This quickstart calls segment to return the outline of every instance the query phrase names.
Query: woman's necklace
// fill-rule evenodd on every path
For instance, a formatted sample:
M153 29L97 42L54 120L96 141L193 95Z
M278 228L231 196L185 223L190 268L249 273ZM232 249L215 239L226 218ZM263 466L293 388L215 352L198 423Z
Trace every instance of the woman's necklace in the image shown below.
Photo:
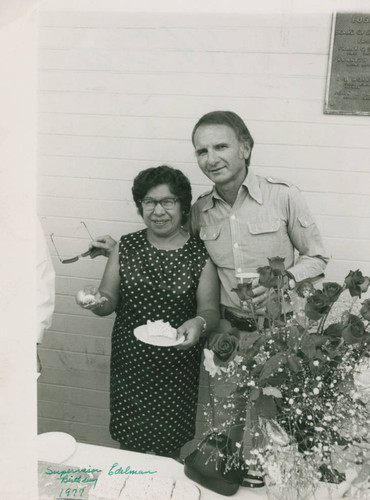
M157 238L149 229L147 232L147 238L149 243L156 248L160 250L176 250L182 248L189 238L189 233L181 228L177 234L170 238Z

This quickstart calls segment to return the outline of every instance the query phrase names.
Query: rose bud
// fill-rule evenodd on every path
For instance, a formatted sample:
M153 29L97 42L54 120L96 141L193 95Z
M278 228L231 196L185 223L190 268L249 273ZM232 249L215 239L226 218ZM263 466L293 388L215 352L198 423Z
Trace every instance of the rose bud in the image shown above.
M328 282L323 284L323 293L329 298L330 302L335 302L339 297L343 290L343 287L337 283L333 282Z
M231 289L231 291L236 292L238 296L241 301L245 301L253 297L254 297L253 288L252 290L253 282L252 280L251 280L244 283L238 283L236 288Z
M370 321L370 299L366 299L362 304L362 306L360 310L360 313L364 319Z
M348 319L347 325L343 328L342 333L342 337L347 344L354 344L359 343L369 337L366 333L364 323L356 316L352 314L349 314Z
M308 297L305 309L306 316L313 320L317 320L321 318L325 314L329 312L330 308L330 302L328 297L320 290L315 290L314 294Z
M269 266L263 266L265 267L261 267L257 268L257 272L259 273L259 284L264 287L269 288L276 287L277 285L277 278L274 274L272 268Z
M284 262L285 258L283 258L276 256L278 257L268 258L269 264L273 271L273 272L276 276L280 275L285 271L285 267Z

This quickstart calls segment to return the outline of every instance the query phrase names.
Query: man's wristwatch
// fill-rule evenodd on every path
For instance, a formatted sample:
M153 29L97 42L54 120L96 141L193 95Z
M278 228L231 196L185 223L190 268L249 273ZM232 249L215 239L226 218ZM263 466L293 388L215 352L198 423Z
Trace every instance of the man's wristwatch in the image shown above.
M295 288L296 282L293 275L287 271L284 271L283 275L284 285L288 287L289 290L291 290Z

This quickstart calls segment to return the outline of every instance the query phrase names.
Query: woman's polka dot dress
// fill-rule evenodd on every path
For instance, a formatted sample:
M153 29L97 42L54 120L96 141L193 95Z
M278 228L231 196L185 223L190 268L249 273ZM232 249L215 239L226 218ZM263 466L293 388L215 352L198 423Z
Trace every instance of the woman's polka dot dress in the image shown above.
M120 301L116 311L117 315L112 335L111 378L111 394L110 407L111 413L110 434L124 446L145 452L150 451L161 454L169 454L194 437L200 365L203 343L199 343L188 350L182 352L174 347L157 347L140 342L133 334L134 329L150 320L166 320L175 328L196 315L196 293L201 273L209 257L202 243L192 237L178 250L159 250L148 242L146 229L120 237L119 245L120 283Z

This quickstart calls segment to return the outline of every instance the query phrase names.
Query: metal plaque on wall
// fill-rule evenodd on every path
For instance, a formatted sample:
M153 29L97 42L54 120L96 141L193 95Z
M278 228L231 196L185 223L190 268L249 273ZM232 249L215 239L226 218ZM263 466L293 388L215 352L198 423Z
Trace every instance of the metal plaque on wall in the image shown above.
M336 13L333 18L329 62L325 100L324 113L333 114L370 115L370 14L352 13Z

